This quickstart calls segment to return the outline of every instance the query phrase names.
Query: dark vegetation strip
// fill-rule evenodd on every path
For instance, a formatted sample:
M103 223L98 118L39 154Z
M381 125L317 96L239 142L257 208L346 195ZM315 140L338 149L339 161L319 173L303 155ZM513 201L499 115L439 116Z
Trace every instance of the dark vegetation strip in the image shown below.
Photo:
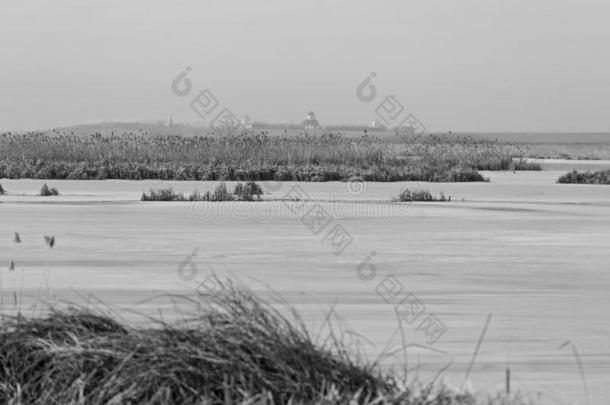
M267 180L290 181L346 181L355 177L368 181L486 181L477 170L513 170L523 166L512 162L513 145L464 137L430 135L411 138L400 144L392 143L367 135L357 138L349 138L338 134L269 136L265 133L246 133L233 136L205 136L185 137L178 135L147 135L140 133L125 133L117 135L50 133L0 134L0 178L79 179L112 179L211 180L256 181Z

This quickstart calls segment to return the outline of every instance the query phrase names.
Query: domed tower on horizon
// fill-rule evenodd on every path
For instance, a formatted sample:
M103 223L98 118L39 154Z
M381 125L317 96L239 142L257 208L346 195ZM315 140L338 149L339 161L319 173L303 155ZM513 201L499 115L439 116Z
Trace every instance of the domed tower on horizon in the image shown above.
M307 129L315 129L320 128L320 125L316 117L314 112L310 111L311 112L308 112L304 121L303 122L303 126Z

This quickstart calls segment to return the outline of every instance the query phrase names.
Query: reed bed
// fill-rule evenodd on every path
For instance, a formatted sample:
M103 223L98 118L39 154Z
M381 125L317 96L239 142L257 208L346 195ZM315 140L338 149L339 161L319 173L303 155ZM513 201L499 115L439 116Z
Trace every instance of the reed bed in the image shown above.
M486 181L478 170L510 170L514 168L512 160L513 146L494 141L477 140L472 138L443 135L412 137L399 144L388 142L374 136L366 135L354 139L332 133L317 135L306 134L269 136L266 132L245 132L228 136L211 136L151 135L140 132L116 134L77 134L61 132L45 133L0 133L0 178L79 179L107 179L218 180L253 181L257 180L312 181L345 181L353 177L360 177L367 181Z

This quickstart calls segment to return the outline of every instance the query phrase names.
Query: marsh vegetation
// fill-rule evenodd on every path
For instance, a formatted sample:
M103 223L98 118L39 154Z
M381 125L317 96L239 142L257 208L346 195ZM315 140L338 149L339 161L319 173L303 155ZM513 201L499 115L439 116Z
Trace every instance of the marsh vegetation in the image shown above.
M54 187L50 187L45 183L44 183L39 192L39 196L55 196L59 195L59 191Z
M574 170L571 172L569 172L561 176L557 181L557 183L570 184L587 184L610 185L610 170L590 171L581 172Z
M514 147L505 143L444 135L432 135L406 138L402 143L393 143L374 136L348 137L333 133L319 135L301 134L269 135L264 132L245 132L237 135L221 136L146 135L141 133L103 134L52 133L0 134L0 178L77 179L109 179L216 180L253 181L267 180L290 181L344 181L356 176L368 181L420 181L449 182L486 181L478 170L508 170L533 167L513 164Z
M451 201L451 196L447 196L441 191L438 196L434 195L427 190L421 189L404 189L400 194L397 199L397 201L404 202L444 202Z
M148 193L143 192L140 201L210 201L214 202L227 201L249 201L260 200L263 190L257 183L251 181L244 183L237 183L231 192L223 181L217 185L213 192L207 191L203 193L196 190L189 194L185 194L174 191L172 187L167 187L159 189L151 189Z

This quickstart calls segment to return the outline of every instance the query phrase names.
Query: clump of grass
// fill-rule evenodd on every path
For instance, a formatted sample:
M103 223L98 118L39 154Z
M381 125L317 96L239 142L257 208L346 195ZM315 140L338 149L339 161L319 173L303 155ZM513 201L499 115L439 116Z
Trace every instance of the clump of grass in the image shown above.
M204 198L205 194L200 193L197 189L187 196L187 200L190 201L202 201Z
M443 178L437 181L448 182L489 182L489 178L485 177L476 170L472 168L458 166L453 168L449 170Z
M356 359L348 346L332 332L315 342L294 309L291 317L248 290L212 277L215 288L182 297L194 310L174 324L151 318L148 326L129 325L107 312L79 307L49 308L45 315L37 317L3 316L0 326L0 403L37 405L56 404L243 404L300 404L425 405L526 404L517 397L502 395L480 399L470 394L435 383L402 385L397 377L383 374L376 363Z
M39 193L40 196L55 196L59 195L59 191L55 188L53 187L49 187L45 182L41 188L40 192Z
M579 172L574 170L571 172L569 172L561 176L557 181L557 183L572 184L585 184L610 185L610 170Z
M143 201L185 201L184 195L179 193L174 192L173 188L169 187L158 189L150 189L149 193L143 192L140 200Z
M251 181L244 184L238 182L232 191L229 191L225 183L221 182L212 193L208 190L204 194L196 190L186 196L183 194L175 192L171 187L164 188L156 190L151 189L148 193L143 192L140 201L211 201L215 202L228 201L254 201L255 195L259 201L263 192L262 188L256 183Z
M159 322L157 327L142 329L127 326L107 315L76 308L53 310L47 317L35 319L11 318L5 319L0 337L0 402L31 404L70 403L105 404L109 403L160 404L243 403L256 397L268 397L278 404L296 401L309 403L323 399L325 395L333 390L343 398L377 396L390 392L393 384L365 366L357 364L342 351L314 344L301 322L291 321L250 292L224 283L221 293L213 296L201 295L194 302L199 310L188 322L174 325Z
M263 194L263 190L258 184L253 181L250 181L244 184L240 183L236 184L233 194L240 200L247 201L252 201L255 195L259 201L260 197Z
M232 201L233 197L231 193L229 193L225 183L221 182L215 189L213 194L212 195L212 200L210 201Z
M541 166L539 163L526 160L526 159L521 158L518 160L516 160L512 162L513 170L518 171L539 171L541 170Z
M451 201L451 196L446 197L442 191L439 196L432 195L428 190L418 189L404 189L400 194L397 199L397 201L404 202L411 202L415 201L428 202L442 202Z

